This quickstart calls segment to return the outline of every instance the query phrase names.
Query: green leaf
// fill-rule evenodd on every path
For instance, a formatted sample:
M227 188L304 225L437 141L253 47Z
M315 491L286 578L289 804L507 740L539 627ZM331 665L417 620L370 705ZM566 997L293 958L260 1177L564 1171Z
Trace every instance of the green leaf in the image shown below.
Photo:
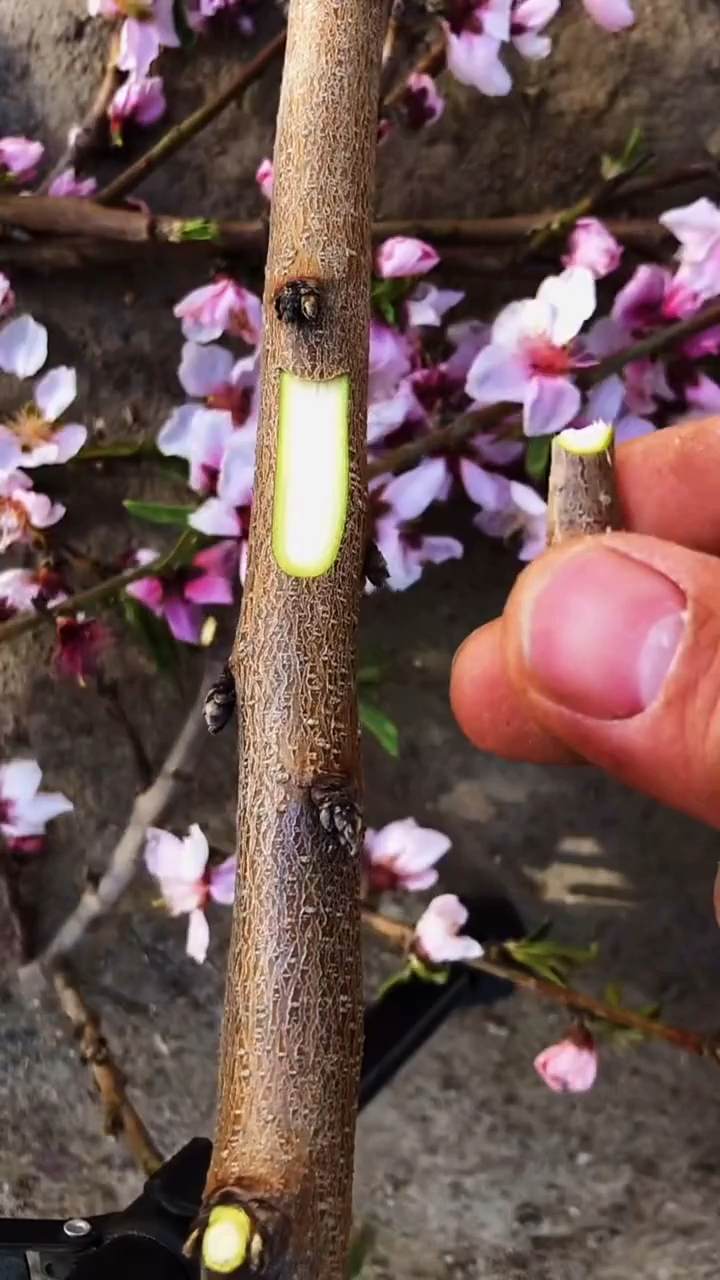
M377 740L386 752L396 759L400 753L399 732L397 727L382 709L361 699L359 708L361 723Z
M549 467L551 451L551 435L531 437L527 443L525 453L525 468L528 476L539 483L545 478Z
M124 619L140 643L149 653L160 673L174 684L179 686L180 657L178 644L164 619L157 617L138 600L124 593L120 602Z
M138 501L127 499L123 504L129 514L139 519L155 524L179 527L186 527L188 518L198 508L193 504L168 504Z
M630 169L638 165L641 161L644 139L643 130L636 124L632 129L620 156L603 155L601 161L601 176L607 181L620 176Z
M355 1280L360 1274L369 1258L370 1253L376 1242L376 1232L374 1227L369 1221L365 1221L352 1231L350 1240L348 1266L350 1280Z
M184 220L171 240L177 243L195 241L199 242L214 241L218 239L219 231L219 224L215 221L199 218Z

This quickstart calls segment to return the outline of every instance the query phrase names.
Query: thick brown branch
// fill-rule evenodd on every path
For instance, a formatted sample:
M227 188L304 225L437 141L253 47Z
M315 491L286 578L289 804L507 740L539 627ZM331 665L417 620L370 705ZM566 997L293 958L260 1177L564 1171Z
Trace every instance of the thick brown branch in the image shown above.
M510 982L521 990L566 1007L575 1012L585 1013L608 1023L636 1031L647 1037L662 1040L695 1055L720 1061L720 1043L717 1037L703 1035L665 1024L661 1021L606 1002L581 992L538 978L526 971L495 957L502 956L502 946L492 946L491 955L466 962L472 968ZM374 933L404 952L409 951L415 933L411 927L368 909L363 909L362 922Z
M238 686L241 754L239 788L239 864L221 1049L216 1138L206 1194L208 1205L222 1191L240 1199L254 1221L259 1197L276 1208L288 1225L277 1273L288 1280L341 1280L346 1273L362 1019L359 919L360 762L356 680L357 632L365 538L365 456L369 314L370 222L384 0L291 0L287 52L279 112L265 295L260 417L248 571L240 626L231 664ZM308 449L313 452L335 516L312 561L304 561L306 525L295 516L314 496L303 484ZM296 452L308 399L318 405L317 432Z
M148 151L102 190L96 197L98 203L107 205L115 203L126 196L167 160L212 122L232 103L237 101L251 84L258 80L272 63L283 55L285 49L286 33L282 30L249 62L244 64L224 89L215 95L206 103L171 129Z
M123 1073L114 1061L102 1032L98 1016L86 1003L75 982L65 968L57 968L52 975L52 984L62 1009L72 1025L81 1062L89 1068L102 1101L106 1134L115 1137L121 1137L145 1175L149 1176L161 1166L164 1159L126 1092L126 1081Z
M205 667L198 695L159 773L150 786L136 797L127 825L110 858L108 866L97 884L86 888L77 905L33 962L20 970L20 980L24 989L32 994L43 985L44 972L71 952L94 923L110 911L131 884L141 858L147 828L160 822L176 795L183 779L187 776L206 731L202 713L208 675L215 674L214 668Z

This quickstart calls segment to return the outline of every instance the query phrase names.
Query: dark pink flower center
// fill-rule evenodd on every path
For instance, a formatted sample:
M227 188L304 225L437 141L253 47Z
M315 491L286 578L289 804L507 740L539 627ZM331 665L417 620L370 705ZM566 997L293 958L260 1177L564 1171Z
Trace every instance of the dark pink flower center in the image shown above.
M526 355L534 372L543 376L562 376L568 373L572 367L572 362L567 348L556 346L546 338L535 338L526 346Z

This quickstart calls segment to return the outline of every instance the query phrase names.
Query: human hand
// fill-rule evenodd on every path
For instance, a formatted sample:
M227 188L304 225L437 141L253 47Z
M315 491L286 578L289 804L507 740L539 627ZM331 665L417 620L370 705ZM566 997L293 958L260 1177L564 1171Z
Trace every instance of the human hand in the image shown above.
M527 568L516 582L502 616L470 635L456 655L451 682L451 704L461 727L475 745L504 758L542 763L594 763L634 788L720 827L720 562L715 558L720 551L720 417L664 430L618 449L617 478L628 532L578 539L552 549Z

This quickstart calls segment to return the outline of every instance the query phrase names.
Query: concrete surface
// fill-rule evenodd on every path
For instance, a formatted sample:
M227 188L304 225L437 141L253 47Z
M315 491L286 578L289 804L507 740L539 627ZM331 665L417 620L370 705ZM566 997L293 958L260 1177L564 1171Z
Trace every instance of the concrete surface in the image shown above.
M598 1087L586 1098L555 1098L530 1069L533 1054L564 1030L561 1016L521 996L487 1014L473 1010L456 1017L362 1118L358 1143L357 1212L378 1228L368 1275L398 1279L621 1280L704 1280L717 1274L716 1214L720 1185L718 1073L659 1046L604 1052ZM492 881L508 886L532 922L550 912L564 938L602 943L594 987L621 977L629 1002L663 1001L666 1018L698 1028L715 1028L720 945L709 898L718 854L717 836L593 774L505 765L471 751L452 722L445 695L452 651L468 630L500 609L516 567L511 555L469 533L466 559L434 571L405 597L374 597L365 610L364 645L387 662L382 700L401 728L403 749L398 763L367 744L368 818L375 825L409 813L452 834L454 848L443 869L443 887L463 893ZM711 0L636 0L641 23L627 36L604 37L571 4L549 63L522 72L513 98L493 103L453 87L447 116L419 143L391 140L382 153L379 207L383 213L466 214L536 209L587 190L599 151L621 148L633 123L641 121L662 160L697 159L715 140L720 16ZM200 970L182 955L182 926L152 909L153 888L146 881L77 953L78 975L131 1082L132 1094L159 1143L168 1153L194 1133L211 1133L216 1048L228 914L215 911L210 961ZM59 1014L25 1008L7 984L0 993L0 1212L88 1213L123 1203L138 1186L138 1175L120 1148L100 1133L98 1105ZM46 770L46 783L72 796L77 812L56 824L47 858L33 869L27 885L46 933L74 901L87 866L101 868L123 824L135 779L126 742L97 700L47 676L45 644L34 638L0 651L0 758L32 749ZM179 393L174 372L181 342L169 306L204 273L189 266L172 274L147 269L17 282L22 302L50 327L53 360L78 364L85 420L107 436L154 432ZM103 46L100 30L83 20L84 0L5 0L0 7L0 132L38 133L55 151L92 94ZM272 76L154 178L145 193L157 209L250 215L262 207L251 176L271 144L277 77ZM151 470L117 469L62 478L71 502L64 533L106 556L127 545L132 534L118 499L167 493L167 480ZM232 842L233 742L212 743L171 817L175 826L197 819L220 846ZM154 757L163 753L183 713L180 703L133 649L122 656L126 699ZM177 59L170 67L174 115L188 110L226 70L227 46L220 40L186 67ZM367 970L372 981L387 962L370 947Z

